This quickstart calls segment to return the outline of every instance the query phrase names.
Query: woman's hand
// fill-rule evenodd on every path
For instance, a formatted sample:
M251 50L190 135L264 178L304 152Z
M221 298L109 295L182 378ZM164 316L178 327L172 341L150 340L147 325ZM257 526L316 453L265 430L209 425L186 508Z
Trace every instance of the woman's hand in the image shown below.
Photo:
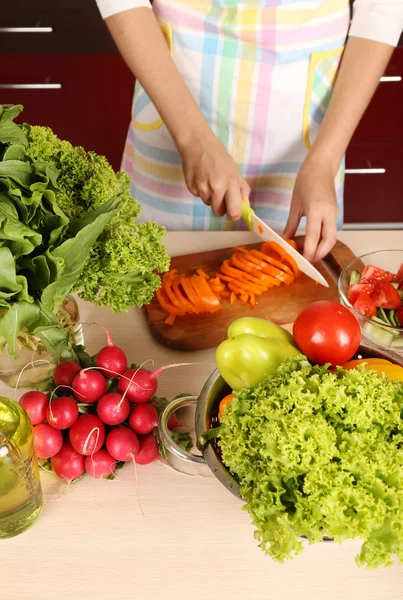
M195 138L188 144L180 148L180 152L182 159L182 165L186 183L189 190L193 195L200 197L207 206L211 206L214 215L221 217L226 214L230 221L238 220L241 215L241 203L243 199L249 203L250 187L242 177L235 162L213 133L208 133L206 136Z
M334 181L335 177L334 171L326 160L322 161L316 156L309 153L300 170L295 183L289 217L284 233L284 238L293 238L302 217L306 216L306 233L303 253L305 258L312 262L317 262L329 253L336 241L337 233L337 219L339 212Z

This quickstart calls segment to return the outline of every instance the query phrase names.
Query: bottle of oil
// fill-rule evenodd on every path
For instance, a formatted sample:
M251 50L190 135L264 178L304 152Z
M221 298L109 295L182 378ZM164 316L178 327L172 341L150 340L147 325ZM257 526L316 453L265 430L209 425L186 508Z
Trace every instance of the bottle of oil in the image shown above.
M33 445L33 428L29 417L19 404L9 399L0 396L0 539L15 536L22 532L35 522L42 510L42 493L40 484L38 464Z

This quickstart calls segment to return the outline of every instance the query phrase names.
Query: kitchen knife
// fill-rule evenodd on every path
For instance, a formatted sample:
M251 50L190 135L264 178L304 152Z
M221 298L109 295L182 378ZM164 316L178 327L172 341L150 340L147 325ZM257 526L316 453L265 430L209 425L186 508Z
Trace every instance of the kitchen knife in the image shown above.
M295 261L299 269L309 277L315 281L326 287L330 287L326 280L312 264L308 261L297 251L255 214L253 210L246 202L242 202L242 218L246 223L250 231L252 231L265 241L273 241L280 245Z

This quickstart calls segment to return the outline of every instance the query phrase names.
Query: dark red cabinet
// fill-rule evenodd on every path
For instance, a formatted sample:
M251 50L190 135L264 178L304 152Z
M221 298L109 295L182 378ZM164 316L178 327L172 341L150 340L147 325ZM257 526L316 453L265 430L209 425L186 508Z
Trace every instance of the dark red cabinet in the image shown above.
M344 196L344 220L346 224L374 224L378 225L393 223L403 225L403 47L398 47L395 51L376 92L357 129L347 150L346 163L346 174Z
M112 54L31 55L23 56L16 55L0 56L1 76L0 103L24 104L24 110L19 120L33 124L50 126L58 136L84 148L106 156L115 169L119 169L127 130L130 122L132 94L135 80L120 55ZM38 89L15 89L11 86L28 85L39 85ZM49 84L54 85L60 84L60 89L49 89Z

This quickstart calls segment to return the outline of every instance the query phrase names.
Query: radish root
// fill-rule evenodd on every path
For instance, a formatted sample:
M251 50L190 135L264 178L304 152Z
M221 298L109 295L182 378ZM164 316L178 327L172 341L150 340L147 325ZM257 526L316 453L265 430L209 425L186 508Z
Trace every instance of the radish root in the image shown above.
M135 476L135 477L136 497L143 517L146 518L143 510L140 498L139 493L138 476L136 463L134 454L131 454L131 458L134 466Z
M84 443L83 448L83 454L86 455L88 448L89 442L92 435L96 430L97 433L96 440L94 446L94 450L92 451L92 455L93 455L99 439L100 432L100 428L98 427L94 427L90 432L87 437Z
M38 359L30 362L25 365L21 370L18 376L18 377L14 390L14 394L16 398L19 383L22 375L26 368L33 366L36 364L41 363L47 363L51 368L52 364L49 360L45 359Z

